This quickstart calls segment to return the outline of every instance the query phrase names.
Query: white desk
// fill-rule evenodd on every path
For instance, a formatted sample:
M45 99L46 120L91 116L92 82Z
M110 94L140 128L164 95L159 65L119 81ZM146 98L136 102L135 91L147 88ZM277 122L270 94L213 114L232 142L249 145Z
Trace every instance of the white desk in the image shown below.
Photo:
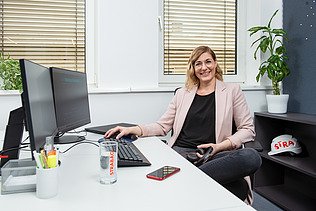
M118 181L112 185L100 185L98 178L99 165L98 150L96 146L88 144L81 144L73 148L61 156L61 161L59 187L59 192L56 197L49 199L37 199L35 192L5 195L0 195L0 204L3 210L81 210L100 210L104 211L127 210L131 211L136 210L160 210L198 211L201 210L254 210L248 206L174 151L155 137L139 139L133 143L137 146L153 165L146 167L131 167L118 169ZM182 168L180 172L163 181L158 181L146 178L146 174L165 165L170 165ZM87 139L98 140L100 136L91 133ZM68 146L63 145L62 148L68 148Z

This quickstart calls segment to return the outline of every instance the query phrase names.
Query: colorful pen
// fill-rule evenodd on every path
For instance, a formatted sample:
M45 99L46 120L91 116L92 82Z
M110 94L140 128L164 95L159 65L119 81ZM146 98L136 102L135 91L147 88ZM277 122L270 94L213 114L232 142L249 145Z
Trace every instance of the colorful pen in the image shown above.
M40 158L40 154L38 153L34 150L33 153L34 158L36 162L36 164L39 169L43 169L42 162L41 164Z

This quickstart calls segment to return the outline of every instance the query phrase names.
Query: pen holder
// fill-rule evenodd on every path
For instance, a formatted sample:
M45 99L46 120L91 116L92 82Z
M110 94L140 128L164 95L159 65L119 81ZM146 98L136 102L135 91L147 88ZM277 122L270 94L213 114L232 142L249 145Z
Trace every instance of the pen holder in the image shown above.
M52 168L42 169L36 168L36 195L38 198L45 199L51 198L57 195L58 193L58 177L59 165L56 166L58 167Z

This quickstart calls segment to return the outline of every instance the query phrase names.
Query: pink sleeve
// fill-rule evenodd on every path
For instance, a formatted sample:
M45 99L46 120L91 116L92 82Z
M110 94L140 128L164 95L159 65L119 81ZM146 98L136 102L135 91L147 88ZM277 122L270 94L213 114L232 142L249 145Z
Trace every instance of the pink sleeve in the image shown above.
M255 136L255 134L253 120L252 116L250 115L250 111L243 93L242 92L240 87L239 85L234 94L234 102L233 106L234 120L237 128L237 132L231 136L227 137L232 143L234 148L238 148L242 145L241 144L246 142L253 141Z
M176 98L176 96L174 96L168 107L166 111L160 118L157 122L148 124L140 125L139 126L141 129L143 133L143 136L165 136L172 128L176 112L176 106L175 108L176 102L175 104Z

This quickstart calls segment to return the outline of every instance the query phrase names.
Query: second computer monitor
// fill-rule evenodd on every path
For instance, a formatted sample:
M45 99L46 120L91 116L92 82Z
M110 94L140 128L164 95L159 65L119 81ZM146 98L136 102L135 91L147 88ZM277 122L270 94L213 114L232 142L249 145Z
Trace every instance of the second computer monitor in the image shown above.
M59 133L62 134L70 131L84 125L90 123L90 116L88 95L87 82L87 78L85 73L74 71L69 70L60 68L52 67L51 69L50 67L52 82L54 99L55 105L56 121ZM71 136L67 136L59 137L55 138L55 143L70 143L77 142L83 139L78 136Z

